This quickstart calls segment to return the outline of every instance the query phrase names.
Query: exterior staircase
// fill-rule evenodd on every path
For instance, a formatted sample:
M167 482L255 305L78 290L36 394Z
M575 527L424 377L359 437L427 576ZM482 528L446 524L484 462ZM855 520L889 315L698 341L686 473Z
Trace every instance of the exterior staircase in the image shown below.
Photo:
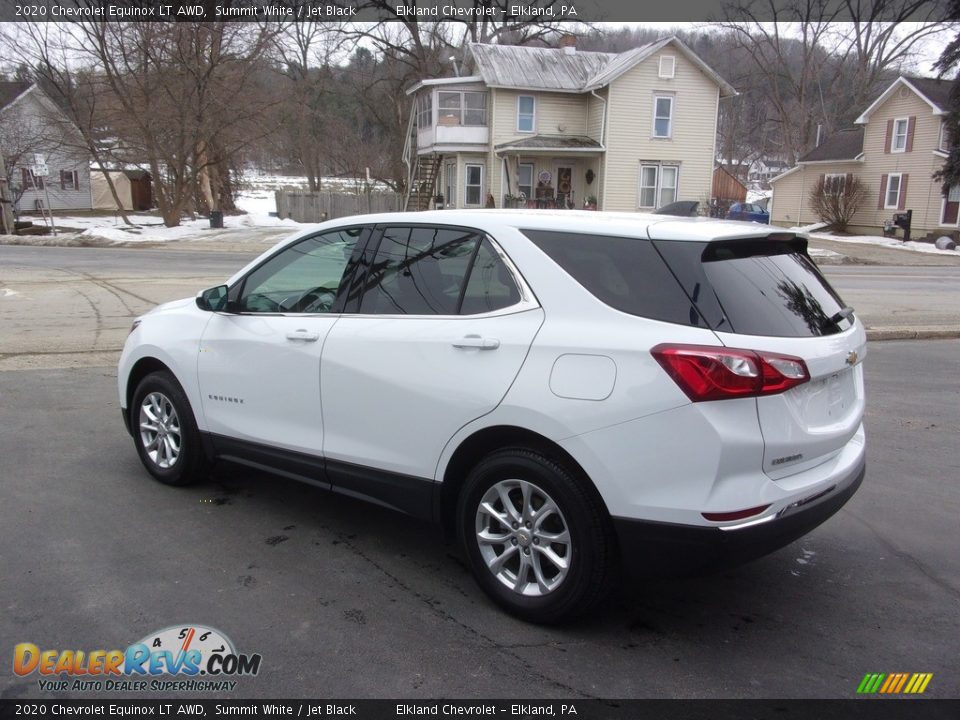
M414 160L414 166L412 170L405 207L409 211L420 211L429 209L434 196L441 163L441 155L418 155Z

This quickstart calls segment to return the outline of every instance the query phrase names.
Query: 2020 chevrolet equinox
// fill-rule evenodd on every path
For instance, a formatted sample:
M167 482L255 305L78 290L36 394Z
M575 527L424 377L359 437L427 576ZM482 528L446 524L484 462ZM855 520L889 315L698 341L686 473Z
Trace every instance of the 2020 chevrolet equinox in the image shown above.
M346 218L314 226L262 255L220 286L157 308L136 320L120 360L118 381L123 417L144 466L156 479L174 486L196 482L215 459L247 463L438 522L461 543L480 586L494 601L521 618L548 623L581 614L602 597L622 564L655 573L697 569L759 557L798 538L837 511L854 493L864 477L864 328L811 262L803 236L756 224L636 214L449 210Z

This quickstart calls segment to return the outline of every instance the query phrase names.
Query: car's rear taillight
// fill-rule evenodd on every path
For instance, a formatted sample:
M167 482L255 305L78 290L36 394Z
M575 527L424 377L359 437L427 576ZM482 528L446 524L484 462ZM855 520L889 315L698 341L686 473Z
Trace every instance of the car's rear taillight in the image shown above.
M693 402L777 394L808 381L810 377L805 362L800 358L759 351L713 346L660 344L650 351L653 356Z

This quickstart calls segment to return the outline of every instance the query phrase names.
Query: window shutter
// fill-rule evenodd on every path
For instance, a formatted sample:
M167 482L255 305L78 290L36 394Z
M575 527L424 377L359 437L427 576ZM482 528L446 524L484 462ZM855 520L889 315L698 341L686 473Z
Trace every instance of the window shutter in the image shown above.
M21 168L22 180L22 185L25 189L31 187L31 177L30 172L27 168L23 167Z
M916 122L916 116L910 116L908 120L907 133L905 148L905 152L912 152L913 144Z
M68 171L60 170L60 184L61 190L66 190L66 176Z
M884 152L888 154L890 153L893 134L894 119L889 119L887 123L886 132L886 137L884 147Z
M884 173L881 177L880 190L878 205L878 209L883 209L885 204L885 197L887 186L888 175Z
M820 187L824 188L825 186L825 179L826 175L824 174L820 174L819 177L819 181Z
M901 177L899 192L898 206L897 210L905 210L905 201L909 175L904 173Z
M75 190L79 190L79 175L78 171L73 171L73 186Z

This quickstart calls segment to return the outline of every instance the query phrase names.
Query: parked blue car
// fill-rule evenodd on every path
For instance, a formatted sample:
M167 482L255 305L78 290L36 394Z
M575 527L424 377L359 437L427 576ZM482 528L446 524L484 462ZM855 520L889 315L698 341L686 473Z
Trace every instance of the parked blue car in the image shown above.
M770 220L769 212L756 203L734 203L730 208L727 217L730 220L736 220L749 221L764 224L769 224Z

